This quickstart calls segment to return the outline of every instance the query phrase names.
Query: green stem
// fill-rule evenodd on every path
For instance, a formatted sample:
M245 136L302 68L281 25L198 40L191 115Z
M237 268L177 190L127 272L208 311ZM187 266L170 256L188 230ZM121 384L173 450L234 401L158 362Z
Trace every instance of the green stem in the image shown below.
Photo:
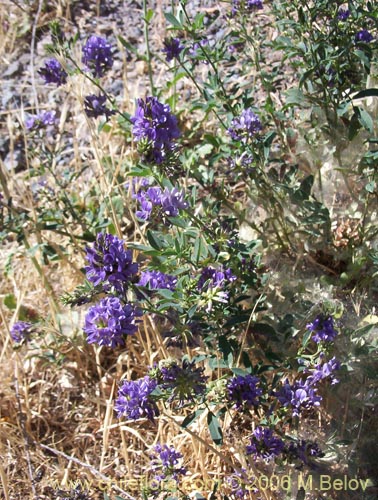
M44 288L50 293L50 298L56 312L60 312L60 308L56 299L55 293L52 287L44 273L37 259L33 256L31 256L31 260L35 268L43 283ZM27 236L24 230L24 245L26 250L30 252L31 247L28 241Z

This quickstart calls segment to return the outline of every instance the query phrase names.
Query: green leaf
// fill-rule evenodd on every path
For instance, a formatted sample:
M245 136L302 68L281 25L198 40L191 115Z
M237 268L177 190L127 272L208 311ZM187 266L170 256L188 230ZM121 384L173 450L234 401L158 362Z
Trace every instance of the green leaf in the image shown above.
M153 18L154 12L152 9L149 9L146 14L145 18L143 19L146 21L147 25L151 20Z
M194 413L193 413L187 416L183 421L181 425L181 427L185 428L187 427L197 419L205 410L204 408L196 410Z
M364 65L366 69L369 69L370 67L370 60L366 53L364 51L360 50L355 50L355 54L360 60Z
M159 250L163 247L161 239L150 230L147 230L147 234L146 235L149 242L154 249Z
M251 328L252 332L263 334L268 336L272 339L277 339L277 336L276 332L274 328L268 324L264 323L254 323Z
M245 377L245 376L249 374L250 373L245 370L240 368L232 368L232 371L234 375L239 376Z
M171 13L164 13L165 19L173 26L178 29L183 29L183 27L180 21Z
M6 294L4 298L4 304L7 308L11 310L15 310L17 306L17 303L16 298L14 294Z
M221 445L223 442L223 437L221 428L218 419L210 410L207 415L207 421L211 437L216 445Z
M352 116L350 121L348 133L348 140L351 141L355 138L357 134L361 127L361 125L359 121L357 113L355 112Z
M169 221L174 225L181 228L186 229L188 225L187 221L185 218L179 217L169 217Z
M189 319L192 318L196 311L198 307L198 304L194 304L194 305L190 307L191 308L187 311L187 315Z
M126 41L122 36L118 36L118 39L125 48L130 51L136 54L137 54L137 50L136 46L133 45Z
M371 330L378 327L378 323L373 323L359 328L353 332L352 336L355 337L360 337L360 336L368 334Z
M306 347L312 335L312 331L306 331L306 332L303 337L302 344L303 347Z
M250 318L250 314L240 314L240 313L236 316L231 317L225 324L225 327L228 327L243 323L248 322ZM244 296L244 298L249 298L249 296Z
M355 99L359 99L369 97L378 97L378 89L374 88L369 88L359 92L352 97L353 101Z
M201 259L202 260L206 258L208 254L208 251L206 243L203 238L204 237L198 236L195 241L193 251L193 260L197 265Z
M263 144L264 146L264 158L267 160L269 158L271 145L273 141L276 136L277 135L275 131L271 131L265 136Z
M302 181L298 190L295 190L291 197L293 203L300 203L304 201L309 199L314 181L314 177L313 175L309 175Z
M234 349L232 345L225 335L221 335L219 338L218 344L219 346L219 350L222 352L223 358L228 367L232 368L233 362L233 355Z
M359 110L359 118L358 116L359 121L363 127L371 133L373 133L374 129L374 124L372 119L369 113L364 110L365 109L358 108Z
M285 107L287 107L290 105L296 105L305 107L308 103L307 99L301 90L295 88L287 90L286 93L286 102Z
M228 364L223 360L222 360L214 357L209 359L209 366L211 370L216 370L220 368L229 368Z
M173 309L180 313L180 314L183 313L183 309L178 303L165 300L160 300L157 309L160 312L165 311L163 310Z
M211 144L205 144L197 148L196 152L200 158L204 158L207 155L211 153L213 149L213 145Z
M159 289L158 292L158 294L162 296L163 298L171 300L173 297L175 292L171 290L167 289Z

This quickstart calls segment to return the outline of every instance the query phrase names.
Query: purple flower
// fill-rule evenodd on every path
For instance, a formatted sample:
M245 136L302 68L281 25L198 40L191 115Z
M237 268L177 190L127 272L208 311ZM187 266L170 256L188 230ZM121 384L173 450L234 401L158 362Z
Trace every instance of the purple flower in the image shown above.
M234 15L239 12L241 13L245 11L249 13L263 8L263 1L261 0L232 0L232 7L231 11L232 15Z
M264 428L259 426L255 430L251 439L250 445L246 446L246 451L247 455L254 455L255 459L261 458L265 460L269 460L281 454L284 449L284 445L283 441L279 438L274 436L272 430L268 428Z
M167 186L161 196L160 204L161 204L164 214L170 217L175 217L179 214L179 210L188 208L189 205L187 201L184 200L184 195L185 195L184 191L179 191L176 187L170 190Z
M136 177L132 178L131 182L127 182L123 185L125 189L130 189L132 195L135 197L135 195L137 188L144 187L148 187L151 183L150 178L145 178Z
M194 42L188 51L188 55L193 58L203 54L203 51L199 49L201 49L201 47L204 47L209 44L209 43L208 39L203 39L198 42ZM206 63L208 63L208 61L203 61Z
M144 192L137 194L140 205L140 209L135 212L136 217L140 219L145 221L149 219L150 218L153 207L153 205L151 201L149 201L145 192Z
M171 38L169 39L165 39L164 42L164 47L163 51L166 55L166 59L169 63L172 59L176 59L179 60L179 56L184 47L180 42L180 38Z
M157 444L154 448L154 453L151 454L151 468L155 475L155 480L162 481L167 478L172 478L177 481L179 477L185 475L187 471L185 467L181 466L180 462L183 457L181 453L177 452L172 446Z
M140 205L140 210L136 211L136 216L143 220L149 220L154 206L159 208L164 216L175 217L179 214L179 210L188 208L189 204L184 199L184 191L180 191L176 188L170 189L166 187L164 191L159 187L150 187L145 191L140 191L136 194L133 197L139 201Z
M286 451L289 457L300 460L305 464L311 466L312 464L312 459L324 456L324 454L317 443L304 440L301 440L296 443L291 442L288 447Z
M368 43L373 40L374 37L371 34L368 30L364 29L359 31L355 34L355 42L363 42Z
M95 35L89 36L89 38L83 48L83 54L82 61L92 73L96 77L101 77L107 70L111 68L113 64L112 47L104 38Z
M154 270L150 271L148 270L142 272L138 285L147 287L152 290L161 289L165 289L174 290L177 283L177 277L160 272L161 271Z
M204 368L195 368L195 363L184 360L181 367L176 361L167 364L161 367L158 373L159 385L162 389L167 391L171 394L168 400L170 402L176 398L178 399L181 405L188 401L193 401L196 396L204 394L206 387L206 382L207 378L203 374Z
M96 118L102 115L106 117L107 121L111 115L115 114L115 111L111 110L105 106L106 96L103 94L96 95L92 94L85 97L84 102L84 110L88 117L92 117Z
M89 264L85 268L87 279L96 286L101 284L104 290L107 291L113 286L117 291L122 293L127 290L128 284L138 272L138 264L132 261L132 251L126 251L122 240L110 234L103 233L99 233L93 247L86 247L86 258Z
M37 130L46 127L50 125L55 125L56 121L56 115L55 111L45 111L35 115L31 116L25 121L25 125L28 130Z
M44 79L46 84L54 83L58 86L66 83L67 79L67 74L61 65L59 61L54 58L47 60L44 67L38 69L38 74Z
M243 408L246 404L250 406L257 406L259 402L259 398L262 394L262 389L256 387L259 382L259 378L248 374L244 376L236 376L231 379L227 384L228 394L229 400L235 403L235 407L239 409Z
M118 297L105 297L97 304L91 307L88 311L85 318L84 332L87 334L87 343L96 343L101 346L105 346L114 347L118 345L124 345L124 335L133 335L137 330L137 317L142 315L142 311L129 304L123 304Z
M330 361L323 363L318 364L315 369L308 371L311 375L307 378L306 383L307 386L313 386L317 384L324 379L329 378L332 385L333 385L339 382L334 376L333 372L340 369L341 364L334 356Z
M242 112L240 116L233 119L230 127L228 131L232 139L234 140L246 142L248 138L251 138L255 135L262 130L262 125L257 115L253 112L251 108L247 108Z
M324 341L329 342L334 341L334 340L338 333L338 331L334 329L334 324L332 316L328 316L318 315L313 322L306 325L306 327L309 331L313 332L312 339L317 343Z
M245 151L240 156L236 156L228 157L227 160L229 166L231 170L227 170L226 174L230 174L234 169L240 171L244 174L250 175L254 170L254 160L253 156Z
M21 321L17 321L12 327L10 331L10 334L12 338L15 343L20 343L28 341L31 335L34 331L34 327L32 323Z
M285 407L291 406L292 410L293 416L298 416L302 410L307 410L311 409L315 406L319 406L322 399L322 397L317 395L317 389L306 383L301 380L295 382L291 385L286 379L284 383L279 391L275 393L281 404Z
M147 376L144 377L135 381L125 380L119 390L117 399L115 403L115 409L118 414L118 418L124 416L129 419L136 420L140 418L147 418L153 422L154 417L159 415L159 411L155 402L150 395L157 388L157 381Z
M201 291L204 289L206 283L208 282L208 288L209 286L222 288L229 283L234 282L237 278L232 273L231 269L222 267L221 269L217 269L210 267L206 267L202 269L200 277L197 284L198 289Z
M337 18L341 21L346 21L349 16L350 16L350 12L349 9L345 9L341 8L338 11Z
M156 97L147 97L145 102L142 98L137 100L138 105L135 114L131 119L133 126L133 134L136 141L145 141L147 144L146 156L148 161L154 161L161 164L167 156L168 153L173 151L176 146L173 140L180 136L180 132L177 125L177 120L175 116L171 114L170 107L159 102Z

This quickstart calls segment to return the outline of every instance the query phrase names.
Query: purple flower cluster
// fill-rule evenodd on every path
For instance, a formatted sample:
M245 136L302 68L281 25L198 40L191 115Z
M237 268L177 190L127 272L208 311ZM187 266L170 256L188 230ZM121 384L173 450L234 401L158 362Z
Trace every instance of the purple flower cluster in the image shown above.
M113 64L112 47L104 38L95 35L89 36L89 38L83 48L83 54L82 61L92 73L94 77L101 77L105 72L111 68Z
M262 9L263 7L263 1L261 0L232 0L232 7L231 12L233 16L237 13L241 13L245 11L250 13L256 10Z
M145 221L149 219L152 211L154 207L158 207L164 216L175 217L179 214L179 210L188 208L189 204L184 199L185 194L184 191L180 191L176 188L170 189L167 187L163 190L159 187L150 187L144 191L142 190L137 193L133 197L139 201L140 205L140 210L136 211L136 216L140 219Z
M286 379L279 391L275 393L275 394L282 405L286 407L291 406L292 410L294 416L298 416L302 410L309 410L315 406L319 406L322 399L322 397L317 394L317 384L328 377L333 385L339 381L334 377L333 372L340 368L340 363L334 356L330 361L318 364L315 368L306 372L310 375L304 380L301 379L291 384Z
M175 361L160 368L160 372L158 376L159 380L159 385L162 389L172 393L168 401L171 401L176 398L178 399L181 405L188 401L193 401L194 397L204 394L206 387L206 383L207 377L203 375L204 368L195 368L195 363L184 360L181 366Z
M46 61L45 66L38 70L38 74L44 79L46 84L54 83L58 86L66 83L67 79L67 73L63 68L59 61L53 58Z
M306 327L309 331L313 332L312 338L317 344L323 341L327 342L333 342L338 333L338 332L334 327L334 322L332 316L328 316L318 315L313 322L306 325Z
M154 453L151 454L151 468L155 475L155 480L160 481L168 478L178 481L181 476L185 475L187 471L186 468L180 465L180 461L183 457L181 453L177 452L172 446L157 444L154 448Z
M147 159L158 163L162 163L169 153L173 151L176 147L174 140L180 136L176 117L171 114L170 107L159 102L156 97L147 97L145 101L142 99L138 99L135 115L130 119L133 124L133 134L136 141L146 141L149 149L146 153Z
M15 343L21 343L25 341L28 341L31 335L34 331L34 327L31 323L23 321L17 321L12 327L10 331L10 334L12 338Z
M96 118L103 115L108 120L111 115L115 114L115 111L111 110L105 106L106 98L105 94L94 95L96 94L91 94L86 96L84 100L84 110L88 117Z
M236 277L229 268L225 269L223 266L221 269L217 269L210 267L206 267L202 269L197 285L197 287L201 292L205 287L206 283L208 284L207 289L209 286L222 288L229 283L231 283L237 279Z
M317 394L317 389L312 386L312 384L302 380L296 381L292 384L286 379L279 391L275 393L281 404L285 407L291 406L293 416L298 416L302 410L307 410L311 409L315 406L319 406L322 399L322 397Z
M373 36L368 30L364 29L359 31L355 34L355 41L356 43L361 42L368 43L372 41L374 37Z
M140 418L147 418L153 422L154 417L159 415L159 411L155 402L151 396L151 393L157 388L157 381L147 376L144 377L135 381L125 380L119 389L118 397L115 403L115 409L117 412L120 419L123 415L129 419L136 420Z
M236 141L242 140L244 142L256 135L256 134L262 130L262 125L260 120L258 116L253 112L251 108L247 108L242 112L240 116L233 119L230 127L228 131L232 139Z
M350 12L349 9L345 9L341 8L338 11L337 18L341 21L346 21L349 16L350 16Z
M174 290L177 283L177 277L163 273L159 271L155 270L149 271L142 271L138 285L147 287L152 290L161 289L165 289Z
M328 378L330 379L332 385L333 385L339 382L334 376L334 371L339 370L341 365L339 361L334 357L330 361L318 364L314 369L309 371L310 374L306 381L307 384L313 386L325 379Z
M25 121L25 125L28 130L37 130L46 127L50 125L55 125L56 121L56 115L55 111L45 111L38 114L31 116Z
M130 304L123 304L118 297L105 297L97 304L91 307L88 311L85 318L84 332L87 334L87 343L96 343L101 346L106 346L113 347L124 344L124 335L133 335L137 330L137 317L142 316L142 311Z
M180 60L179 59L180 54L184 48L184 46L180 44L180 39L178 38L171 38L169 39L165 39L164 42L164 47L163 52L164 52L166 56L166 60L169 62L174 59Z
M259 402L259 398L262 394L262 389L258 388L257 385L260 381L258 377L248 374L244 376L235 376L228 382L227 387L229 400L232 401L237 409L242 409L246 404L249 406L257 406Z
M85 267L87 279L96 286L101 284L105 291L109 290L112 286L119 292L124 292L127 288L128 284L138 272L138 264L132 261L132 252L125 250L123 241L113 235L104 233L99 233L93 247L86 247L86 258L89 265Z
M281 454L284 449L284 442L279 438L274 436L272 430L268 428L264 428L259 426L254 430L253 435L251 439L250 445L246 446L246 451L247 455L254 455L254 459L259 459L270 460L277 456Z

